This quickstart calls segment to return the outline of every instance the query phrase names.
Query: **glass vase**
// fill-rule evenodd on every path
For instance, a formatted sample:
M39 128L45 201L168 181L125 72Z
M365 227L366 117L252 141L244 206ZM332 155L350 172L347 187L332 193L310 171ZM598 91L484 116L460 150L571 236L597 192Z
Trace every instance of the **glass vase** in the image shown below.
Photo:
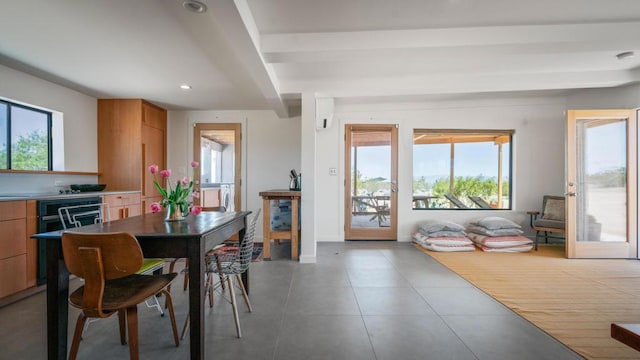
M169 203L166 207L166 212L165 221L180 221L185 220L187 214L183 213L181 209L181 206L178 204Z

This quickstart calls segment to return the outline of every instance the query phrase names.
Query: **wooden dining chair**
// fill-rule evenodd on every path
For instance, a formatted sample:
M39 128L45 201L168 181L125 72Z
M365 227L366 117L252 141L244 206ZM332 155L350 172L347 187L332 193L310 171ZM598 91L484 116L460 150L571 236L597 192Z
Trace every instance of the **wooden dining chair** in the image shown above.
M137 239L130 233L103 233L99 234L64 232L62 236L62 246L65 263L70 273L84 279L84 285L69 295L69 303L80 310L68 359L74 360L77 356L85 322L90 318L106 318L118 312L121 344L126 345L127 329L130 355L130 359L139 359L137 305L150 297L161 293L166 297L174 338L175 345L179 346L179 341L171 296L166 288L177 275L176 273L145 275L137 274L143 263L143 255Z
M99 203L95 204L89 204L66 206L60 207L57 211L64 230L93 224L97 224L110 221L109 214L109 205L106 203ZM165 259L155 258L145 258L141 267L137 272L138 274L145 275L162 272L164 268ZM153 296L145 301L146 306L150 308L156 308L162 317L164 312L158 301L157 297ZM87 329L89 322L87 322L83 334ZM171 267L169 272L173 272Z

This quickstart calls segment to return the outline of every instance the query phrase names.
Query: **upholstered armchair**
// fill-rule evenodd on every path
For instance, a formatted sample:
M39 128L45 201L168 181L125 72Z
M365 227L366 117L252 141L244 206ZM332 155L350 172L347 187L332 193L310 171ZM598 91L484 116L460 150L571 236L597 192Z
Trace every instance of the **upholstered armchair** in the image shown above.
M538 239L540 232L544 232L545 243L548 243L548 238L564 238L565 232L565 197L561 196L543 195L542 214L538 211L530 211L526 213L530 215L530 225L532 229L536 231L536 236L534 242L536 251L538 244ZM554 233L562 235L561 237L549 235L549 233Z

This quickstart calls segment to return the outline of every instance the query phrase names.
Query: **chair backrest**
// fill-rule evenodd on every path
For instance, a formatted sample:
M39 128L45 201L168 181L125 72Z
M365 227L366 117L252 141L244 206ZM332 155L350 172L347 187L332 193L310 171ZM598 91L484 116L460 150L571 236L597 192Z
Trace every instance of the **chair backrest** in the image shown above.
M65 263L72 274L87 279L95 269L101 268L104 280L116 279L136 273L141 267L143 262L143 255L137 239L131 233L100 233L96 234L73 232L63 232L62 237L62 246Z
M565 197L563 196L544 195L543 197L542 218L548 220L565 221Z
M62 235L62 247L65 264L71 273L84 279L84 288L82 298L82 309L87 316L104 318L110 315L103 312L103 296L106 281L124 277L136 273L141 267L143 263L142 251L137 240L131 233L103 233L97 234L65 232Z
M74 228L86 225L100 223L109 221L109 217L108 204L104 203L97 204L79 205L61 207L57 210L64 229Z
M248 225L245 231L244 237L244 241L239 249L239 258L237 262L239 266L238 270L242 272L249 268L252 258L255 231L256 227L257 220L262 209L258 209L253 213L248 221Z
M484 209L492 209L491 205L485 201L482 197L478 196L469 196L469 200L470 199L477 205L481 208Z
M458 208L468 208L465 204L452 194L449 193L444 195L447 200L448 200Z

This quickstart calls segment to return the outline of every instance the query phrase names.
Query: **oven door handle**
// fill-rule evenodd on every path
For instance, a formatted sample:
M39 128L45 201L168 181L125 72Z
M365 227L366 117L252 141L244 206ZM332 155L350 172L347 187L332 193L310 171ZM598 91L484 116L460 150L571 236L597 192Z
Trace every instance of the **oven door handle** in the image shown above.
M58 220L60 219L58 215L47 215L45 216L41 216L40 220L43 221Z

